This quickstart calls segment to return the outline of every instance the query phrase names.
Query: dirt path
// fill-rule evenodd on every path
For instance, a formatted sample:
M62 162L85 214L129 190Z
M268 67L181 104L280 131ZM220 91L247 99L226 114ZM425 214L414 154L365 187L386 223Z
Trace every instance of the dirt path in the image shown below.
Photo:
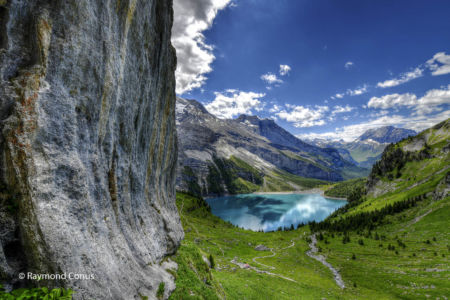
M438 171L423 179L418 182L417 182L406 188L406 190L410 190L415 187L420 185L430 180L431 177L437 174L439 174L446 171L450 168L450 166L447 166Z
M242 269L245 269L252 270L258 273L268 274L269 275L274 276L290 281L298 283L295 280L288 277L267 271L261 270L257 268L244 263L241 263L236 260L236 258L235 258L229 262L238 266Z
M298 283L294 279L278 274L263 270L261 270L248 264L238 262L236 256L234 259L230 261L231 263L236 265L243 269L247 269L252 270L258 273L268 274L269 275L274 276L290 281ZM266 265L261 263L255 260L258 259L272 257L276 256L277 252L276 253L272 247L270 250L273 254L266 256L254 257L252 260L253 262L273 270L276 269L275 267ZM295 246L295 242L291 239L291 243L289 246L279 249L279 251L281 251L292 247Z
M254 257L252 260L254 262L270 269L276 269L275 267L266 265L261 263L255 260L258 259L273 257L277 254L272 247L270 250L272 253L271 255L265 256ZM292 247L295 246L295 242L292 240L291 239L292 244L284 248L281 248L279 251L287 249Z
M330 264L326 262L325 258L321 255L314 255L318 252L316 245L317 241L315 235L311 236L312 241L310 245L311 250L307 252L307 255L319 261L329 268L332 272L337 284L343 289L345 285L340 275L337 270L333 268ZM297 283L297 281L291 278L282 275L259 269L248 264L239 262L235 258L229 262L234 264L242 269L246 269L255 271L255 272L269 275L274 276L293 282ZM252 260L253 262L273 270L276 269L275 267L263 264L256 260L259 259L273 257L277 255L273 248L270 249L272 255L254 257ZM183 214L184 199L181 204L180 211L180 217L184 218L186 223L189 227L193 228L198 236L202 236L194 225L190 223L187 219ZM282 251L295 246L295 242L291 239L291 243L289 246L279 249L278 252ZM222 253L222 256L224 256L224 251L217 243L211 242L219 248Z
M306 254L310 257L320 262L328 268L330 269L338 286L340 286L342 289L345 288L345 284L342 279L341 275L339 273L331 264L327 262L324 256L320 255L317 254L318 250L316 246L317 241L316 236L314 233L312 236L311 234L311 242L309 245L311 249Z
M272 270L276 268L275 267L266 265L255 260L257 259L273 257L276 255L276 251L275 253L271 247L270 251L273 253L271 255L265 256L254 257L252 260L253 262L263 266L267 268L272 269Z

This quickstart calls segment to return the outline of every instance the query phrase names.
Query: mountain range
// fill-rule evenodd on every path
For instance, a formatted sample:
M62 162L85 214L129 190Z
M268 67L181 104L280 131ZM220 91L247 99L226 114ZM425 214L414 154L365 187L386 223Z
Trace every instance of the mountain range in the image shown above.
M255 116L242 115L235 119L220 119L208 112L202 104L197 101L177 98L176 117L179 146L177 181L177 188L203 195L246 192L261 190L265 191L282 190L299 190L321 182L304 179L309 178L318 180L337 181L367 175L369 170L357 166L343 158L337 149L326 147L320 147L306 143L282 128L270 119L261 119Z
M374 163L379 160L384 149L391 143L395 143L410 136L415 136L417 133L413 130L401 128L396 128L392 126L384 126L378 128L370 129L366 131L360 136L352 142L337 141L333 141L322 139L308 139L307 142L313 145L326 148L331 147L337 149L343 158L363 168L371 168Z

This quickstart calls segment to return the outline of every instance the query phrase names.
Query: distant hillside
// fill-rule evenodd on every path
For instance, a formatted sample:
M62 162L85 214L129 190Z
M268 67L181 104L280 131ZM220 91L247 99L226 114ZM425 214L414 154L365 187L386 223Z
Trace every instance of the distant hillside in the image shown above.
M398 191L398 189L408 186L407 190L412 190L429 181L432 177L441 178L446 176L450 167L450 118L423 132L414 137L409 137L396 144L392 144L385 149L380 160L375 163L368 178L368 194L375 196L383 195L388 191ZM395 185L385 186L386 179L395 183ZM424 192L428 189L423 185L420 191ZM422 177L425 180L417 180Z
M333 194L333 190L345 192L347 196L353 194L350 204L338 211L339 219L346 216L356 219L346 225L361 226L360 222L366 225L370 225L371 219L380 221L384 215L399 211L414 205L419 201L426 199L433 201L439 201L449 197L450 185L450 118L422 132L414 137L408 137L397 143L389 145L384 151L380 160L375 163L364 187L353 184L354 188L346 182L340 183L324 193ZM355 192L359 193L358 197L354 196Z
M179 148L177 183L178 189L190 191L198 195L254 192L252 191L298 190L312 187L327 181L337 181L367 175L369 171L358 167L342 158L336 149L319 147L308 144L300 140L279 126L272 120L243 115L234 120L226 120L220 119L211 114L197 101L178 98L176 113Z
M410 136L414 136L418 133L412 130L400 128L396 128L391 126L385 126L374 129L370 129L365 132L359 137L352 142L336 141L331 141L320 139L307 140L307 142L313 145L324 147L332 147L337 149L345 159L356 164L361 167L366 168L371 168L374 163L379 160L384 149L391 143L395 143Z

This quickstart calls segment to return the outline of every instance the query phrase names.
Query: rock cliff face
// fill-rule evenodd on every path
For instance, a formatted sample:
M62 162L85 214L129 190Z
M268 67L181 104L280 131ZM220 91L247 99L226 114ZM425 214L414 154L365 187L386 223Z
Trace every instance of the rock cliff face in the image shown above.
M141 295L154 298L160 282L166 282L166 296L173 287L173 278L159 264L164 257L176 251L183 234L176 207L174 187L176 156L174 73L176 62L175 52L170 42L172 19L172 0L86 0L40 1L2 0L0 4L0 232L0 279L4 282L16 282L18 272L92 274L95 280L48 281L45 285L63 285L76 289L75 299L132 299Z

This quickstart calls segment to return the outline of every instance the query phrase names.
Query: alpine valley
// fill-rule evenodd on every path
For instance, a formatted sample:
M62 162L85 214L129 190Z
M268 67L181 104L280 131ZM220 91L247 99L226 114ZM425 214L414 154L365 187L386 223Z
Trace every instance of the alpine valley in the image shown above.
M449 1L364 1L112 0L0 0L0 300L162 300L421 299L448 300L450 293L450 55L440 51L448 50ZM347 140L306 140L298 136L332 136Z
M256 116L242 115L235 119L220 119L207 111L201 103L195 100L188 100L177 97L176 118L179 144L177 178L177 188L198 195L215 195L245 193L260 191L264 192L275 191L298 191L315 187L329 181L333 182L367 176L372 166L380 157L387 145L415 135L415 131L387 126L368 130L356 140L349 143L315 139L302 141L278 125L272 119L262 119Z
M179 143L177 181L178 189L188 191L196 195L227 194L245 193L259 191L297 191L317 186L330 181L334 182L368 175L369 169L360 167L342 157L338 150L330 147L321 147L309 144L299 139L279 126L272 119L261 119L256 116L242 115L235 119L220 119L208 112L202 104L197 101L177 98L176 113L177 130Z

